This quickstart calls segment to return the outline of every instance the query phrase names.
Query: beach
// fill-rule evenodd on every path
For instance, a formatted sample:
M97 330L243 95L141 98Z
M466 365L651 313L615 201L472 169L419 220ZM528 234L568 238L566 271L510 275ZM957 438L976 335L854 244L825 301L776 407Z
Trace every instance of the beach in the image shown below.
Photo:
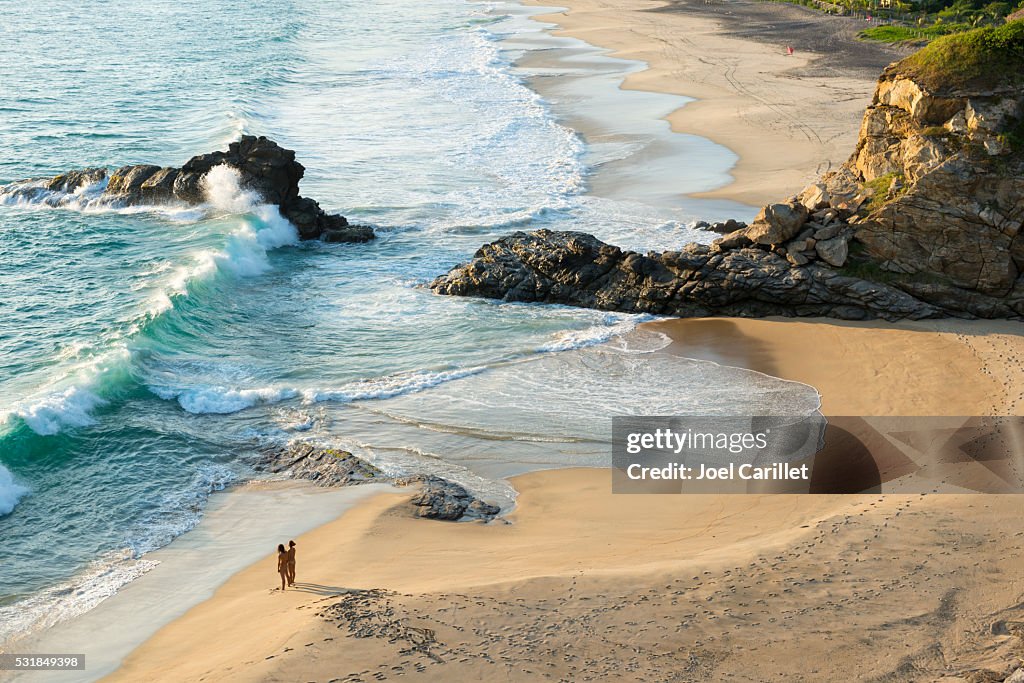
M810 680L835 680L850 671L879 678L913 666L923 680L937 680L947 671L1005 667L1013 659L1015 623L1024 619L1018 597L1024 536L1017 526L1019 502L1015 495L635 496L611 494L608 470L579 469L532 473L512 479L521 496L507 523L449 524L412 519L402 495L379 495L300 539L298 591L274 593L274 557L268 557L232 577L214 596L153 636L108 680L384 680L405 674L421 680L662 680L683 672L685 680L721 679L760 680L801 674ZM1020 367L998 345L1020 343L1020 333L983 323L961 325L956 333L936 331L935 325L874 326L802 321L689 320L654 324L677 339L674 351L733 363L820 386L826 413L854 415L871 406L885 414L979 414L989 409L1001 377L1019 377ZM819 362L807 363L806 348L822 349ZM987 357L968 344L993 344ZM903 367L908 376L892 375L893 366ZM205 647L214 638L224 646Z
M869 103L880 69L900 57L901 51L854 40L860 27L854 19L829 16L784 3L623 0L571 0L562 4L568 11L542 14L539 19L559 27L555 34L575 37L608 50L612 56L641 61L649 66L627 77L622 88L676 94L696 99L666 116L673 131L706 137L734 151L739 159L730 173L735 181L696 196L732 199L759 206L797 193L821 174L842 164L852 153L864 107ZM795 46L794 54L788 55L785 48ZM548 3L529 0L528 4L543 5Z
M950 416L1024 415L1024 336L1017 321L940 320L894 323L803 319L707 318L630 323L592 311L563 313L578 336L535 322L527 307L433 309L421 287L409 304L393 281L410 277L403 269L419 256L420 241L386 231L383 249L411 246L382 277L387 287L365 293L353 284L352 271L368 267L364 252L340 269L319 252L302 254L330 277L320 314L348 296L373 347L340 347L348 327L316 327L307 355L294 361L321 382L318 366L346 354L366 364L388 343L438 371L422 375L385 375L376 385L340 371L327 389L260 393L245 408L272 406L273 429L242 409L235 444L272 437L339 439L392 456L415 433L424 449L383 464L419 465L476 482L487 478L515 504L489 523L418 519L410 502L416 491L375 485L330 489L293 481L261 480L215 493L197 526L161 549L141 555L155 566L91 610L28 640L40 652L73 645L87 654L88 678L109 681L491 681L890 680L967 681L979 669L1006 675L1020 663L1024 633L1024 548L1019 496L951 493L816 495L613 495L610 468L559 466L556 455L586 447L536 431L518 445L503 421L488 429L449 429L444 411L409 416L429 401L477 407L496 394L514 403L522 386L552 389L581 380L576 366L549 360L567 350L597 380L616 387L602 371L692 359L814 389L824 416ZM693 98L665 115L672 132L710 139L737 157L721 188L686 193L714 212L780 200L848 158L880 68L898 53L853 42L856 25L783 3L574 0L536 17L559 35L585 41L614 57L646 63L626 76L621 89L653 93L633 111L659 111L679 97ZM484 357L477 347L502 344L507 330L538 324L515 348L541 349L553 377L516 376L402 404L406 390L489 376L472 365L454 372L408 343L373 305L375 297L416 312L407 328L432 322L423 347L460 353L500 376L520 359ZM676 191L671 168L692 163L670 142L651 134L656 150L603 164L586 182L596 197L667 196ZM565 61L539 52L523 56L529 83L544 97L577 97L570 77L545 79L544 70ZM206 423L196 408L249 399L257 393L189 390L172 395L197 435ZM589 142L601 142L617 122L578 115L585 103L555 110ZM297 583L281 592L272 547L291 538L297 541ZM702 388L667 375L654 389L686 395ZM447 223L439 233L444 240L480 243L475 222L463 235ZM279 335L310 297L301 289L280 318ZM493 212L516 227L543 212L513 213L501 206ZM657 215L632 236L639 244L667 221ZM600 349L621 342L613 351L634 364L605 365ZM76 673L53 673L16 680L81 680ZM483 319L478 345L461 326ZM515 476L496 475L505 448ZM311 116L333 129L331 105ZM348 403L397 398L379 410ZM551 169L541 159L528 168L530 178ZM602 90L601 102L632 106ZM510 88L501 96L516 103L523 93ZM604 216L584 213L584 226ZM579 153L566 141L565 158ZM428 258L423 273L439 268Z

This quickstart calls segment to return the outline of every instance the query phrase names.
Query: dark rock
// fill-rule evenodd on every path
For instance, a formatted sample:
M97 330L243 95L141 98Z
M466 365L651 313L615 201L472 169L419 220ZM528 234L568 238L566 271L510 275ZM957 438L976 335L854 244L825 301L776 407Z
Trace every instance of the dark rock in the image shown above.
M418 516L437 520L489 520L500 513L500 508L482 501L461 485L433 475L418 475L396 479L373 465L347 451L298 442L282 448L268 449L259 454L252 464L256 471L287 475L296 478L308 480L325 487L357 485L367 483L389 483L398 486L418 486L421 490L411 501Z
M137 200L141 198L141 188L142 184L160 170L160 167L151 165L132 165L117 169L110 177L105 192L111 195L123 195L130 199Z
M107 169L93 167L80 170L75 170L56 176L46 183L45 187L49 190L70 193L81 187L91 185L99 182L107 177Z
M322 448L306 443L294 443L283 449L275 449L264 452L253 466L259 471L265 471L273 473L284 473L296 478L312 481L321 486L343 486L390 480L378 468L346 451L328 448Z
M718 222L711 225L706 229L721 234L729 234L748 227L746 223L734 220L735 219L729 219L723 222Z
M500 508L486 503L475 497L460 485L433 475L428 475L401 481L401 483L420 482L421 492L410 501L417 516L430 519L453 521L464 519L477 519L490 520L500 512Z
M179 173L179 169L166 167L160 169L144 181L139 188L143 201L150 203L162 203L172 199L175 179Z
M187 204L201 204L206 201L203 179L210 170L223 164L238 170L241 189L257 194L261 201L278 206L282 215L295 224L302 239L322 239L332 242L364 242L374 238L373 229L366 226L350 226L343 216L327 214L316 201L299 196L299 183L306 169L295 160L295 152L281 147L267 137L242 136L240 140L231 143L226 151L219 151L192 157L179 168L162 168L151 165L130 165L117 169L110 177L102 197L122 205L180 202ZM99 182L107 177L107 169L89 168L60 175L48 181L44 188L56 192L70 193L82 186ZM24 192L28 194L38 190L38 186L26 186Z
M439 294L485 297L513 301L557 303L608 310L689 317L719 315L758 317L770 315L837 317L847 319L917 319L942 316L940 310L892 287L845 275L815 263L796 268L775 253L756 248L742 248L722 252L694 243L677 252L641 254L621 250L584 233L543 231L518 232L480 248L472 261L436 279L430 287Z

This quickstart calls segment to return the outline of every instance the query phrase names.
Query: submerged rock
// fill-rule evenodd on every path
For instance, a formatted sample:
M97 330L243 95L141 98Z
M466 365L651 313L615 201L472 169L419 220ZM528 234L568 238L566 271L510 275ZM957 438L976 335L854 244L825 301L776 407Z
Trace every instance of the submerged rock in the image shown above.
M122 167L109 174L106 168L90 168L73 171L39 182L26 181L9 186L8 192L21 193L27 198L38 198L40 189L69 195L107 180L99 200L123 206L175 203L197 205L207 201L207 188L204 181L211 170L219 166L229 166L238 172L240 189L255 193L260 201L278 206L281 214L295 225L302 240L321 239L333 242L364 242L374 239L373 229L366 226L350 225L344 216L327 214L316 201L299 195L299 183L306 169L295 160L295 152L281 147L266 137L242 136L240 140L231 143L226 151L217 151L192 157L179 168L141 164ZM62 205L61 199L50 197L46 203Z

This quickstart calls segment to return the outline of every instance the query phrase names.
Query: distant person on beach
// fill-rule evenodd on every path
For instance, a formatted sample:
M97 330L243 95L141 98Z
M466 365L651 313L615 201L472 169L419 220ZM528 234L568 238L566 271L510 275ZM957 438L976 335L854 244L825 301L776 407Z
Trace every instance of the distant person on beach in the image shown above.
M296 544L294 540L290 540L288 550L286 551L287 561L287 569L288 585L294 585L296 573Z
M288 554L283 544L278 545L277 569L282 581L281 586L283 592L286 588L286 583L289 577Z

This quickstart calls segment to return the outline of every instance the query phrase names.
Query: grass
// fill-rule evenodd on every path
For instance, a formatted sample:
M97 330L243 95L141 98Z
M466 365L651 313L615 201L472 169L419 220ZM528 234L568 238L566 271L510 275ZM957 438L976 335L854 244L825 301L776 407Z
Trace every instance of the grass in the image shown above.
M899 62L896 69L933 91L960 89L969 86L976 88L991 88L1024 84L1024 21L1018 20L995 27L987 27L937 38L922 49Z
M935 39L944 36L965 31L970 29L970 25L958 23L952 24L939 24L921 28L906 26L892 25L878 26L860 31L858 35L861 39L887 43L898 43L921 40L926 41Z
M889 189L894 179L898 178L902 178L902 173L896 172L891 172L864 183L864 189L871 194L862 208L869 213L871 213L882 207L889 199L888 195Z

